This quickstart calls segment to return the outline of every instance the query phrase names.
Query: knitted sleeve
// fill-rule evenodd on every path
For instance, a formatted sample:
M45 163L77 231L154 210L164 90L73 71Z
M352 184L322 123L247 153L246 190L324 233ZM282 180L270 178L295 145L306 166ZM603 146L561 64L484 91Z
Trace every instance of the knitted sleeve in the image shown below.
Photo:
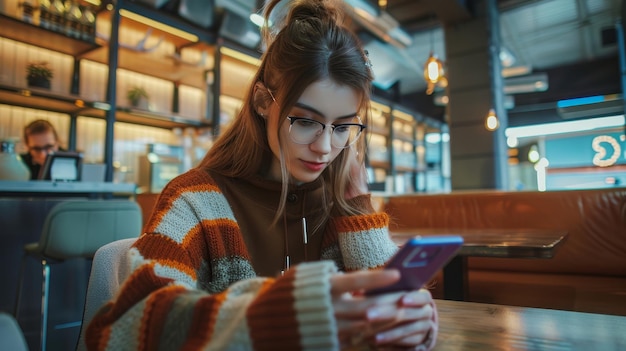
M337 270L333 262L323 261L298 265L279 278L259 278L254 275L242 238L225 199L208 179L195 180L186 175L181 179L175 180L164 190L144 233L130 250L132 270L115 299L101 308L88 327L86 337L88 350L150 350L155 349L178 350L279 350L287 346L291 350L338 350L336 325L333 317L329 278Z
M396 244L389 238L388 227L389 219L387 213L375 213L363 215L349 216L341 216L334 213L329 225L329 240L336 241L343 261L341 267L348 271L381 267L389 260L398 249ZM371 207L369 195L363 195L350 200L354 204Z

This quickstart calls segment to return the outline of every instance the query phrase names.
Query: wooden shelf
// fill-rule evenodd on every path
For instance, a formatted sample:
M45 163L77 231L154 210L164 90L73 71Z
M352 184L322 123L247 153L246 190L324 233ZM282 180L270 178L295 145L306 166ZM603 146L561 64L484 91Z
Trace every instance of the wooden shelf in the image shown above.
M404 166L396 166L396 170L397 172L408 173L419 172L423 172L424 170L424 169L408 167Z
M14 86L0 85L0 103L17 106L61 113L72 115L80 115L94 117L104 118L106 111L110 109L110 105L104 102L91 101L87 101L78 96L69 94L65 95L42 89L18 87Z
M415 141L412 135L403 132L395 131L394 132L394 140L399 140L413 144L415 143Z
M102 119L106 119L106 111L110 110L110 105L104 102L92 101L87 101L75 95L65 95L54 93L44 89L34 89L2 85L0 85L0 103L10 105L67 114L69 115L90 117ZM170 114L124 107L118 107L116 114L116 121L124 122L167 129L192 127L201 128L206 128L211 127L211 123L197 120L176 114Z
M212 124L208 121L201 121L176 114L170 114L124 107L118 107L116 114L116 121L149 126L168 129L177 128L195 127L198 128L210 128Z
M387 128L372 124L370 126L369 124L366 130L367 131L370 133L380 135L387 136L389 135L389 131Z
M390 167L390 166L389 162L385 161L374 160L370 160L370 167L375 168L387 169L387 171Z
M99 44L69 37L62 33L51 31L4 14L0 14L0 37L3 37L35 46L70 55L74 57L78 57L99 47Z
M171 58L150 53L139 52L120 47L118 51L118 68L124 69L146 75L201 89L206 90L205 72L206 68L200 67L178 62ZM104 64L108 64L108 47L104 47L90 52L82 57L82 58Z
M195 64L183 62L172 57L159 54L155 52L139 51L119 45L118 50L118 68L201 89L207 90L205 72L212 69L205 64L200 66ZM206 52L209 57L214 55L215 46L208 42L201 40L211 33L194 28L194 32L190 33L198 36L198 41L193 41L189 39L185 39L164 30L161 30L122 16L120 22L120 31L132 29L139 32L150 33L151 38L163 38L163 42L170 43L179 50L196 50L200 53ZM108 39L99 38L103 46L99 49L86 53L81 58L108 65L109 57L109 48ZM162 16L161 11L157 11L131 3L125 3L124 7L130 7L132 11L137 13L141 10L141 15L149 18L157 16ZM181 26L189 30L188 24L166 16L170 26L177 27ZM103 11L98 14L98 21L111 22L111 11Z

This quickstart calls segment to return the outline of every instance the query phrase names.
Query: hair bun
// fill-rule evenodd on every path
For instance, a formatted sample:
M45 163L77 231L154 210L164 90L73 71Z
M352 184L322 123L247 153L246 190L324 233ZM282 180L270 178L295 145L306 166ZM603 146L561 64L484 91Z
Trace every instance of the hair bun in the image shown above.
M305 21L316 20L325 23L332 22L339 25L343 22L343 9L340 0L266 0L266 4L264 8L264 15L267 21L270 25L265 27L264 38L264 44L268 47L273 41L276 36L287 26L298 21Z

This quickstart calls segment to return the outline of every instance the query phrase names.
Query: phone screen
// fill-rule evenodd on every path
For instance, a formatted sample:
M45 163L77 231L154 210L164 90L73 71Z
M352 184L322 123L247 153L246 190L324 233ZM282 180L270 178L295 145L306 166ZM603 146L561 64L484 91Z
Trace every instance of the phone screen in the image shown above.
M416 290L420 288L432 278L436 273L440 269L446 264L455 256L462 246L463 240L462 236L453 236L447 235L441 236L415 237L407 241L397 253L388 262L385 266L385 268L399 269L402 278L396 283L389 286L376 289L366 292L367 295L379 294L387 292Z

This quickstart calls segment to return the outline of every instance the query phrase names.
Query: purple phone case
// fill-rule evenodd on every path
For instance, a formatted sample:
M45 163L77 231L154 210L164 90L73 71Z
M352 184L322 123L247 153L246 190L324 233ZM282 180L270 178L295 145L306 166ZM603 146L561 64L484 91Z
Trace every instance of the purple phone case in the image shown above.
M367 295L381 294L382 293L409 290L416 290L420 288L432 278L436 272L451 260L460 249L463 243L463 237L451 235L440 236L423 237L417 236L407 241L397 253L388 262L385 267L398 269L401 273L401 278L397 283L384 287L367 291Z

